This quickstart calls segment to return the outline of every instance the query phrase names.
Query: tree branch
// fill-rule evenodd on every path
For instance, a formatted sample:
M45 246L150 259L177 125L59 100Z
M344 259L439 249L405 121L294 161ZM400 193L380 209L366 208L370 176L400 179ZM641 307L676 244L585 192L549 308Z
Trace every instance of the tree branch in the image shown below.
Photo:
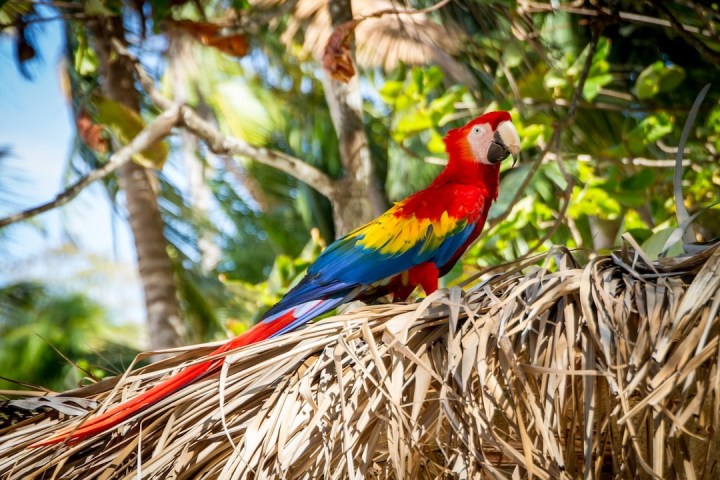
M241 139L223 134L214 126L204 119L191 108L183 105L180 110L180 121L185 128L206 142L211 151L219 155L238 155L248 157L258 162L277 169L307 184L329 199L333 198L336 192L334 180L322 171L298 158L277 150L254 146ZM157 91L153 80L141 65L123 45L116 41L113 46L120 55L128 57L132 61L142 87L156 105L162 109L168 109L173 103Z
M194 110L184 105L181 109L181 121L184 127L206 142L211 151L220 155L239 155L248 157L258 162L277 169L309 185L328 198L332 198L335 193L334 182L330 177L320 170L297 158L277 150L254 146L239 138L224 135L208 122L200 117Z
M148 148L158 141L163 140L180 121L180 107L176 105L170 105L168 109L152 121L129 143L113 154L105 164L82 177L56 196L53 200L0 219L0 228L35 216L65 204L77 196L87 186L97 180L104 178L132 159L134 155Z

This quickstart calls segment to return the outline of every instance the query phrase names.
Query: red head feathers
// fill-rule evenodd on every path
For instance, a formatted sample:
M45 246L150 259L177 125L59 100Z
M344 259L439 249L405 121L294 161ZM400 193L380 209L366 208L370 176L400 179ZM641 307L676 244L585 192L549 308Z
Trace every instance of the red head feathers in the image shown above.
M445 137L446 150L448 154L448 164L446 168L434 183L478 183L487 185L491 191L496 191L500 162L511 154L515 155L519 152L520 144L518 133L512 123L510 114L504 111L488 112L472 120L462 127L450 130Z

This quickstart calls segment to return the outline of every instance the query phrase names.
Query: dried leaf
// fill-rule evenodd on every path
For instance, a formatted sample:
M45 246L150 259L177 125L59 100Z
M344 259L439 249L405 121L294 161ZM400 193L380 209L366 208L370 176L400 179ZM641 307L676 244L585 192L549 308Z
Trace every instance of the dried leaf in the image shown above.
M227 35L223 34L224 26L207 22L196 22L188 20L178 20L172 22L172 25L178 29L188 34L204 45L209 46L229 55L237 57L243 57L248 53L249 45L244 35L235 33Z
M13 400L8 402L9 405L20 408L30 410L35 410L43 408L51 408L66 415L75 416L84 415L98 406L96 401L83 398L59 396L44 397Z
M106 153L109 148L109 144L108 140L104 135L104 129L102 125L94 123L86 111L82 111L76 118L76 127L80 138L89 148L99 153Z
M351 43L353 39L354 30L359 22L358 20L351 20L342 24L335 29L328 40L324 52L322 60L323 66L332 79L346 83L355 75L355 70L351 56Z

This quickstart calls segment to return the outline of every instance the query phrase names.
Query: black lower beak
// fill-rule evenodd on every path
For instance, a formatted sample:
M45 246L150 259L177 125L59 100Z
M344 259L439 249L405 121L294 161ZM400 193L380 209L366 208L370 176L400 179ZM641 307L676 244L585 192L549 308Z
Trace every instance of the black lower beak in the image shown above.
M507 158L510 153L501 138L499 132L494 133L494 139L490 146L488 150L487 155L488 162L493 164L498 163Z

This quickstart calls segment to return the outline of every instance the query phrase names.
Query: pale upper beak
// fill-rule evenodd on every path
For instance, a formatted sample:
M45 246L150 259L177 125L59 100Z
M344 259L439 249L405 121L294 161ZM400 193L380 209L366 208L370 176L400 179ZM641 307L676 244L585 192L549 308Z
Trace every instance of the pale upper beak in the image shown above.
M515 157L520 152L520 139L517 131L511 121L504 121L499 124L496 130L496 136L500 139L507 150Z
M489 146L487 152L487 159L489 163L494 164L500 163L511 154L512 154L515 161L520 150L520 142L518 133L513 124L509 121L504 121L498 125L494 133L492 142Z

